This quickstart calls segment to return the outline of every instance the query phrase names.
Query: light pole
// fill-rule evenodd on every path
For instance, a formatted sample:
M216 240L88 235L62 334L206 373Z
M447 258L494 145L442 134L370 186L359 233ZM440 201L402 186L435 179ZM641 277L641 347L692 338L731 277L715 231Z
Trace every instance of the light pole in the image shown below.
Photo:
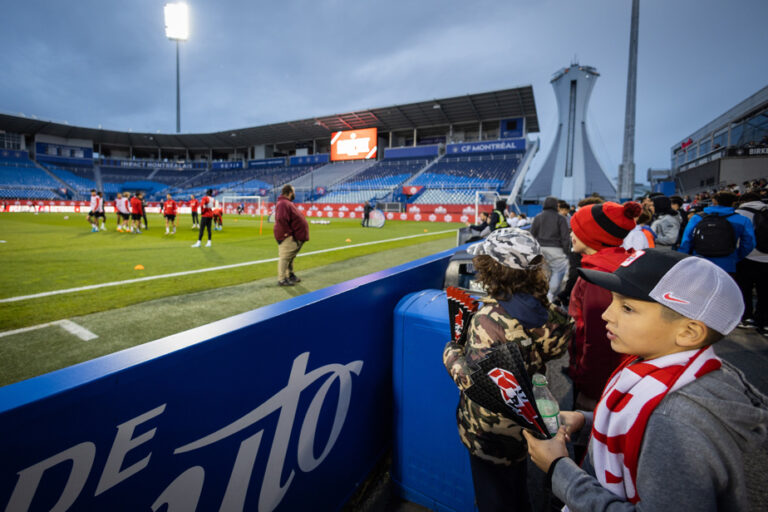
M166 34L167 38L176 42L176 132L180 134L180 69L179 48L180 42L188 40L189 30L189 13L187 4L183 3L171 3L164 6L165 24Z

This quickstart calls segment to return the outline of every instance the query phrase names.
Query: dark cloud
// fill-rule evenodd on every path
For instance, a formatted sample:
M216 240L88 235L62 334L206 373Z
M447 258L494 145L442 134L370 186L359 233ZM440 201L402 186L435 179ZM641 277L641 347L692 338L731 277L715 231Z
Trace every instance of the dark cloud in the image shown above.
M534 169L544 158L554 135L556 107L549 80L554 72L574 60L596 67L601 75L593 91L589 119L594 146L608 174L614 176L621 158L627 64L630 2L610 0L514 2L483 1L469 2L428 0L356 3L350 0L230 1L191 1L191 38L181 45L182 131L208 132L532 84L541 126L542 152ZM79 125L123 130L172 132L175 128L175 44L164 37L162 3L154 0L61 2L54 0L7 4L0 25L0 111ZM768 70L762 65L768 36L763 24L768 14L766 0L744 0L740 2L644 0L641 4L635 161L639 178L648 167L668 167L670 146L768 83Z

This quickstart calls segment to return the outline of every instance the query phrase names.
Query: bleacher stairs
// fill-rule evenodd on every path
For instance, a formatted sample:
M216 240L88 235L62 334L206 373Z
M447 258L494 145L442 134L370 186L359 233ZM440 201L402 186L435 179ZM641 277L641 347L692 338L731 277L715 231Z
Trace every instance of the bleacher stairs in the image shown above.
M441 161L445 154L439 156L432 161L404 182L403 182L401 186L404 187L408 185L417 178L435 165L440 161Z
M57 176L55 174L35 160L31 160L36 167L44 172L49 176L61 184L69 191L73 198L79 197L78 192L66 182ZM58 191L55 192L58 194Z
M326 165L312 171L291 182L295 189L307 189L315 187L322 187L329 188L362 172L377 162L374 160L362 160L364 161L338 162Z

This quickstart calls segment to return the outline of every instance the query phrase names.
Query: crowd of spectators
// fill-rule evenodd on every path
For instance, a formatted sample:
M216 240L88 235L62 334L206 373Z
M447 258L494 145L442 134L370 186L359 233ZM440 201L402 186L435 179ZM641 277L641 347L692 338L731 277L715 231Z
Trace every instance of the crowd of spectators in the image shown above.
M714 354L712 345L736 328L753 330L768 338L768 181L762 179L727 186L691 197L650 193L619 205L593 194L573 206L549 196L527 232L519 230L521 216L504 215L506 204L499 204L470 228L486 240L471 248L480 283L489 293L488 305L470 322L470 332L483 334L465 346L447 345L443 363L463 393L471 385L472 365L506 342L518 346L528 371L541 371L542 356L532 357L539 350L564 351L563 339L568 339L569 362L563 371L573 387L573 410L560 413L563 424L552 440L537 439L519 425L480 407L463 394L457 415L460 437L469 451L479 510L531 510L521 486L520 443L525 438L532 461L547 474L547 482L556 497L575 510L635 509L661 510L675 502L685 510L742 509L755 499L748 491L751 479L764 477L766 468L756 472L752 459L768 460L768 401L737 372ZM524 283L537 276L531 289L498 288L500 281ZM544 310L568 312L554 327ZM513 278L493 277L483 270L490 265L501 275L521 271ZM571 441L576 461L584 460L580 467L567 457L566 441ZM559 332L571 322L572 336Z

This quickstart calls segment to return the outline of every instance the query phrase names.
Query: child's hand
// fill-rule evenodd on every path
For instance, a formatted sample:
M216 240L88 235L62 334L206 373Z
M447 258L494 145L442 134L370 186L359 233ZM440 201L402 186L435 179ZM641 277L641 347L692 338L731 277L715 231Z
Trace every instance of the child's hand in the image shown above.
M574 411L560 411L560 423L565 426L567 435L566 440L570 442L570 434L577 432L582 429L585 423L585 419L583 413Z
M558 430L557 434L554 438L547 440L539 440L525 430L523 430L523 434L528 444L528 452L534 464L546 473L549 469L552 462L559 457L568 456L567 448L565 443L567 435L566 426L561 426Z

